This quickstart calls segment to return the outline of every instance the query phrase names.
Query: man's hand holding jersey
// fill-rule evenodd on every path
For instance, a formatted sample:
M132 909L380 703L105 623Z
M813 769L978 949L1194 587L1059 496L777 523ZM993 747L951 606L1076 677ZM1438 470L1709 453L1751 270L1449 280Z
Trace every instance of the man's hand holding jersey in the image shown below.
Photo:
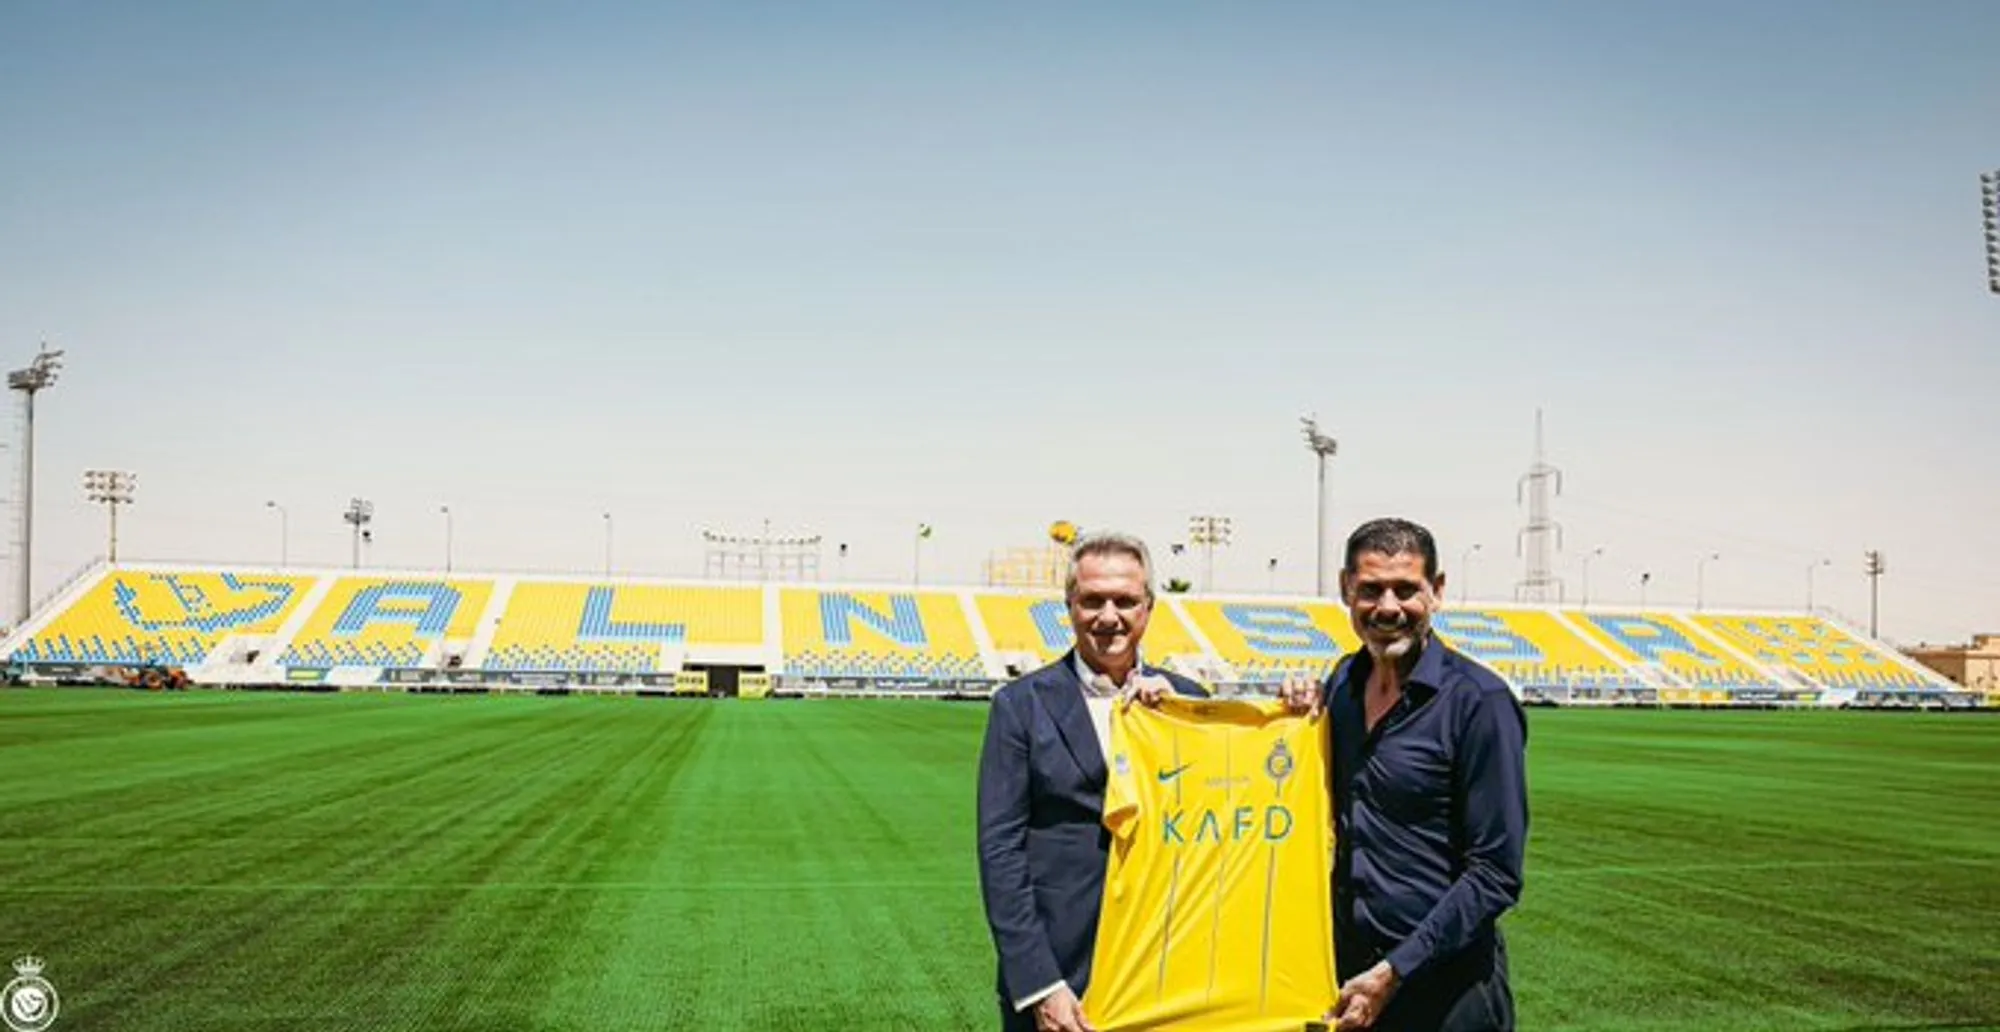
M1122 694L1120 701L1121 708L1128 708L1135 702L1149 707L1157 705L1164 697L1174 694L1174 690L1170 682L1164 677L1154 674L1140 674L1133 677Z
M1338 1003L1327 1019L1337 1021L1336 1028L1342 1032L1371 1029L1400 984L1397 974L1387 961L1381 961L1367 971L1349 980L1340 990Z
M1080 1001L1065 984L1035 1006L1036 1032L1096 1032L1095 1028L1084 1015Z
M1292 713L1306 716L1310 719L1316 719L1323 710L1325 695L1323 687L1318 679L1309 674L1295 672L1284 675L1277 696Z

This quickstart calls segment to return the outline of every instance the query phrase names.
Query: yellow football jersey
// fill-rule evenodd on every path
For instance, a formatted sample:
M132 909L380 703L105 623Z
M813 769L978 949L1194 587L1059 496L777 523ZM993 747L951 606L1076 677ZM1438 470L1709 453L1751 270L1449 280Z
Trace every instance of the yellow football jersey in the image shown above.
M1337 997L1331 909L1332 813L1327 774L1327 722L1289 715L1281 703L1168 697L1157 707L1113 708L1111 765L1103 818L1113 838L1084 1013L1101 1032L1171 1028L1227 1032L1296 1032L1329 1012Z

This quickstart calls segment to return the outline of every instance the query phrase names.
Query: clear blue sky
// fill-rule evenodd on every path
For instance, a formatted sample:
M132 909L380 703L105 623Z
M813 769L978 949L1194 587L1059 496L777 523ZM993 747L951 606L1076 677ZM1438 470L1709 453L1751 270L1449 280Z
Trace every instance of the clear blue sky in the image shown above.
M11 3L0 14L0 358L24 362L43 337L70 351L64 380L42 402L37 582L45 587L103 549L104 523L77 485L86 466L128 467L142 478L123 536L127 557L266 562L278 551L272 498L289 506L294 560L345 562L341 508L357 493L378 503L376 564L439 564L449 503L461 568L595 568L609 508L626 572L699 573L699 528L809 530L852 544L851 577L908 579L914 525L935 523L924 579L976 580L989 549L1036 543L1052 518L1133 528L1163 546L1199 511L1234 516L1237 542L1217 560L1222 589L1262 590L1271 556L1283 591L1311 587L1313 480L1295 417L1314 410L1344 444L1334 475L1337 529L1391 511L1433 524L1451 559L1473 542L1472 593L1504 596L1517 576L1515 481L1529 460L1534 407L1546 408L1572 594L1582 552L1600 544L1593 594L1633 597L1639 570L1653 571L1652 601L1689 602L1703 551L1712 604L1799 606L1810 561L1827 556L1819 599L1865 617L1864 547L1885 550L1884 631L1905 640L2000 629L2000 299L1984 294L1976 174L2000 164L2000 4L1814 2L1751 4L1176 5Z

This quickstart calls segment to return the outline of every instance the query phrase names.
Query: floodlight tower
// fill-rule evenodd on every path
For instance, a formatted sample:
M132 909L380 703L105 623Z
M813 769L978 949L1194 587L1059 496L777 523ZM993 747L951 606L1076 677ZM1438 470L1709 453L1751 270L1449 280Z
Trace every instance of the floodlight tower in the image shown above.
M820 551L824 538L820 534L773 536L769 518L763 520L761 533L753 535L724 533L706 529L701 532L705 547L704 576L717 579L798 580L818 580L820 575ZM844 564L848 546L840 543L838 553Z
M1981 174L1982 211L1988 287L1990 293L2000 297L2000 169Z
M280 520L280 552L279 567L282 568L288 565L288 512L286 507L273 500L268 500L265 504L266 508L277 512Z
M1824 567L1830 567L1834 565L1831 558L1823 558L1807 567L1807 584L1805 613L1809 616L1814 612L1814 584L1816 569Z
M363 539L371 536L365 529L372 521L375 505L370 501L357 497L352 499L349 506L342 516L343 521L352 525L352 566L358 570L360 564L360 552Z
M1336 439L1320 432L1315 416L1300 416L1302 433L1309 450L1315 455L1317 469L1316 566L1315 595L1320 598L1329 597L1328 542L1329 538L1327 492L1326 482L1329 462L1336 455L1338 448Z
M1227 517L1208 515L1201 515L1190 518L1190 542L1203 546L1205 551L1204 591L1214 593L1213 571L1213 559L1215 546L1229 546L1232 532L1231 519Z
M53 386L60 372L64 350L50 351L45 344L28 366L8 373L8 389L20 392L24 399L24 426L22 444L22 476L19 534L16 620L24 623L31 614L33 494L34 482L34 418L36 393Z
M117 561L117 514L119 506L132 504L136 483L136 473L118 470L87 470L84 474L83 483L87 499L91 502L105 504L109 512L108 562L115 565Z
M1882 551L1871 549L1864 552L1864 572L1870 582L1870 601L1869 634L1872 639L1879 638L1878 614L1879 610L1879 580L1886 572L1886 565Z
M1582 558L1582 596L1580 602L1581 607L1588 609L1590 596L1590 567L1592 560L1605 552L1604 546L1598 546Z
M448 505L441 505L439 509L440 513L443 517L445 535L444 540L444 566L447 576L452 572L453 554L452 556L453 527L452 511Z

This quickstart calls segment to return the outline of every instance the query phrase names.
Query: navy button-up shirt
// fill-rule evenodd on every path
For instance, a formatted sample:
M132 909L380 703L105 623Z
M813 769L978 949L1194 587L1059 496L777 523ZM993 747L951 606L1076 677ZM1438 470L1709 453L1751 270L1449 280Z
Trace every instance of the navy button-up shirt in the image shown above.
M1404 695L1370 732L1363 706L1373 658L1363 649L1338 666L1326 684L1334 747L1333 772L1338 857L1334 923L1343 966L1362 970L1384 956L1403 980L1492 937L1497 919L1520 899L1528 819L1525 761L1526 719L1522 708L1501 678L1431 637L1406 681Z

